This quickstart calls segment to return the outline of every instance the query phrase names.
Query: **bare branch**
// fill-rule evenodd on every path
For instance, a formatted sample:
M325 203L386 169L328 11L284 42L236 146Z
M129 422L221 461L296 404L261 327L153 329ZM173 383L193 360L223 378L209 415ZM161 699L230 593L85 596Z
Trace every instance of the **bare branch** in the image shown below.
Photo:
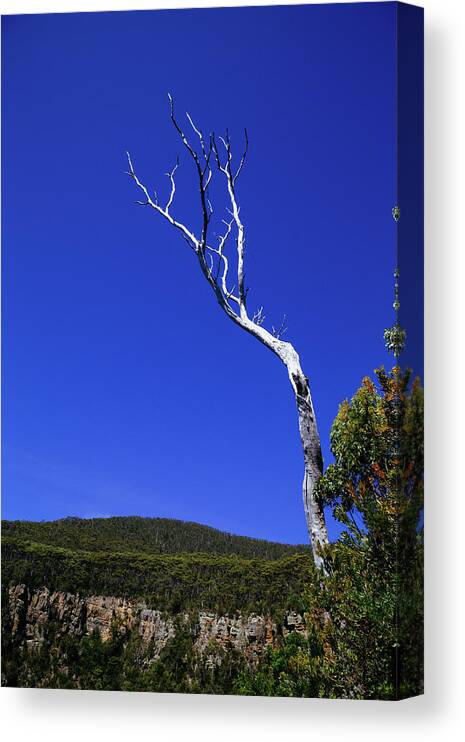
M170 93L168 93L168 97L170 102L170 114L171 120L173 124L178 132L181 139L184 145L194 160L200 170L200 162L198 156L196 152L191 146L182 130L177 121L174 114L174 102L172 97Z
M175 185L174 175L179 165L179 159L178 157L175 165L171 172L165 174L170 178L171 184L171 190L170 194L169 199L165 208L167 214L174 198L176 188Z
M234 219L229 222L225 221L227 220L222 220L223 224L227 227L226 231L224 235L220 237L220 248L218 249L222 250L231 232L232 226L234 222Z
M245 137L245 147L237 170L236 173L233 178L233 185L234 185L243 168L248 149L248 138L247 129L244 129Z
M272 332L273 336L280 340L283 335L284 335L287 329L286 322L286 315L284 315L281 324L278 328L274 328L276 327L272 326Z
M208 187L212 176L210 165L210 160L212 152L212 142L210 137L208 151L205 145L205 142L202 131L197 128L188 112L186 112L186 117L187 117L192 128L199 138L201 148L205 163L202 172L203 178L207 172L208 173L206 182L203 185L205 192Z
M212 173L211 169L209 169L206 182L205 182L204 186L205 192L206 192L209 185L212 177Z
M205 168L202 168L199 157L195 149L191 145L180 126L175 117L174 110L174 102L172 97L168 92L168 96L170 103L170 115L172 122L178 133L184 145L195 162L199 180L199 186L203 218L201 239L200 240L200 249L205 252L206 247L208 227L210 219L210 215L207 206L207 198L206 191L211 178L211 170L209 170L209 162L211 151L211 147L208 155L205 149L203 137L201 132L196 128L188 114L187 115L192 127L199 137L201 142L201 146L206 160ZM206 183L204 180L206 171L209 171Z
M204 143L203 133L196 127L189 113L187 112L186 111L186 116L188 119L191 126L194 131L198 136L200 141L202 152L206 161L208 158Z
M245 234L244 227L240 218L240 209L237 202L235 191L235 179L243 167L246 151L245 149L239 168L235 176L233 176L231 165L232 161L232 157L229 133L227 130L225 137L218 137L225 149L227 158L224 166L222 163L215 137L216 136L212 135L212 145L218 169L225 175L231 207L228 211L231 215L236 225L237 231L236 245L237 253L237 277L241 315L247 317L246 305L247 297L247 292L244 286L244 267L245 245Z
M234 221L229 222L223 221L226 227L225 233L219 237L219 246L216 248L207 245L207 249L211 255L212 253L218 256L218 265L214 279L217 284L220 276L221 266L223 266L220 281L221 290L226 301L232 300L237 304L239 304L239 299L233 295L234 289L230 291L227 288L227 279L229 268L229 262L227 256L222 252L225 246L231 231Z
M262 306L257 310L255 311L252 320L258 327L262 326L265 320L265 316L263 312L263 306Z
M239 301L238 300L234 295L235 285L234 285L231 290L231 291L227 293L226 297L229 302L230 299L234 299L235 301Z
M247 132L245 132L245 148L238 168L233 176L231 142L228 130L220 140L225 150L226 159L223 165L214 134L210 134L208 148L202 132L194 123L192 117L187 113L188 122L199 139L204 164L202 165L198 154L190 142L176 119L173 98L169 95L171 120L185 147L194 161L197 170L203 219L202 232L200 239L185 225L174 218L170 213L176 190L175 173L179 165L178 160L172 171L167 174L171 182L171 189L169 198L165 208L160 206L157 199L151 199L148 190L136 174L128 152L129 174L144 194L146 201L140 201L140 205L148 205L179 230L190 247L197 254L202 272L210 284L223 310L236 322L249 332L257 337L282 358L283 349L280 344L280 340L262 326L265 318L263 312L251 319L247 316L246 301L248 290L244 286L244 254L245 242L244 229L240 216L240 208L236 199L235 182L244 165L248 144ZM213 153L219 171L225 176L230 205L228 211L231 216L231 221L222 220L226 228L219 238L218 248L207 244L207 234L209 222L213 212L213 207L208 197L207 190L212 178L210 159ZM225 249L234 227L236 232L237 280L231 290L228 286L230 263ZM231 303L237 307L237 313L233 310ZM281 328L277 334L283 333Z
M219 154L214 133L212 133L211 138L211 142L217 165L219 171L224 172L225 172L224 169L221 164L221 160Z
M139 179L135 172L130 154L129 152L126 152L129 166L129 170L127 173L134 181L143 193L145 197L145 202L139 201L141 205L149 206L163 216L168 222L181 231L184 237L197 252L200 245L199 241L195 236L193 232L188 229L185 225L172 217L167 210L162 208L158 203L151 198L147 188Z

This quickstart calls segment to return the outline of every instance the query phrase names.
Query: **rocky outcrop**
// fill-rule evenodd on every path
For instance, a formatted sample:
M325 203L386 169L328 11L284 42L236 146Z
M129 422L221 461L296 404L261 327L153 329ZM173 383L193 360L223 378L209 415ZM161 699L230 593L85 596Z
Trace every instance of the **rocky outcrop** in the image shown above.
M170 638L174 637L179 626L194 621L195 627L195 649L201 654L218 658L211 661L221 661L221 650L234 649L243 655L253 665L267 647L276 645L279 633L285 636L293 631L305 634L304 618L296 612L290 612L285 616L283 626L278 628L275 622L269 617L252 614L247 616L237 615L233 617L202 611L195 616L184 614L174 617L150 608L143 601L107 596L96 596L84 597L74 594L56 591L52 592L45 587L30 591L25 585L18 585L9 589L9 606L13 639L32 648L39 648L45 640L51 628L63 635L86 636L97 630L103 641L107 641L114 631L124 634L137 633L144 651L150 650L151 661L156 660Z

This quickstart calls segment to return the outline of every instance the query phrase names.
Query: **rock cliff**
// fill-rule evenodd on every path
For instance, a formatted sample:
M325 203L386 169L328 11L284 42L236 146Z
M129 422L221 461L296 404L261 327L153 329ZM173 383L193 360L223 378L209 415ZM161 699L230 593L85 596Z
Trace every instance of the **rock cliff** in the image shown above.
M174 638L181 625L194 621L195 649L201 656L212 656L212 662L219 662L216 649L235 650L243 656L249 664L253 665L268 646L276 646L279 636L285 636L292 632L306 633L303 615L291 611L286 614L282 625L278 626L270 617L255 614L230 616L201 611L194 616L186 614L174 616L149 608L141 601L109 596L92 596L88 597L57 591L53 592L45 587L33 590L22 584L9 588L9 607L12 637L15 642L36 650L44 643L51 626L61 635L71 635L77 638L97 632L105 643L115 631L122 635L137 635L145 652L149 651L149 661L156 661L169 639Z

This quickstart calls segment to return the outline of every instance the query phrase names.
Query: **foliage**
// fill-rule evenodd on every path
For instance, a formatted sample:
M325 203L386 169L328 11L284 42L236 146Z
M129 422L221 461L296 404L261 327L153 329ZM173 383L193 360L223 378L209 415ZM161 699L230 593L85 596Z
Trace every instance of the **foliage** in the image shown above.
M161 554L204 553L222 555L236 555L248 558L278 559L296 553L310 553L309 546L284 544L230 534L201 524L171 519L128 516L124 517L98 518L85 519L72 517L47 522L21 521L2 521L2 535L77 551L108 552L114 553Z
M292 637L281 647L268 653L256 676L245 671L235 685L239 693L263 692L269 695L311 695L337 698L384 699L404 698L422 692L423 659L423 551L421 522L423 495L423 394L418 381L410 382L410 374L394 367L391 372L377 371L378 388L368 377L351 400L342 404L332 427L331 440L335 463L329 466L317 486L318 497L332 508L334 516L344 525L345 531L339 541L324 550L326 577L308 581L306 590L307 620L310 646L306 647L302 639Z
M301 602L299 597L312 570L312 560L309 554L296 554L279 559L246 559L235 555L223 556L203 554L145 555L73 551L6 536L2 541L2 580L5 585L26 584L31 590L45 584L49 589L88 595L98 594L140 598L152 607L175 614L182 611L206 609L224 613L239 611L266 613L276 613L291 607L298 608Z
M234 680L245 665L243 658L232 650L227 653L221 649L201 655L195 650L196 624L179 624L175 636L168 641L158 658L154 661L152 646L142 649L140 637L128 630L121 632L116 622L112 625L110 637L104 642L97 630L88 636L63 635L58 626L50 624L45 638L40 647L29 650L23 646L15 646L11 641L5 641L2 650L2 685L13 687L30 687L104 690L231 694Z
M318 484L318 494L332 507L334 515L347 528L340 542L328 550L326 565L329 574L322 591L317 591L310 585L310 602L313 617L324 612L323 630L330 648L327 654L328 677L336 694L344 685L348 696L367 698L402 698L422 691L422 658L423 594L422 575L423 551L421 522L423 502L423 393L418 380L411 383L411 373L394 366L390 373L380 368L376 373L378 386L367 377L351 401L342 403L331 431L331 444L335 460Z
M393 354L395 358L398 358L404 349L406 341L406 331L397 323L390 328L387 328L384 332L384 338L387 351ZM396 301L394 305L396 309L399 303Z
M289 634L278 649L268 649L266 655L257 668L245 667L239 674L233 685L234 692L239 695L282 696L287 697L317 697L322 695L322 677L324 656L323 645L318 634L310 628L308 638L296 632Z
M417 380L410 386L410 372L402 373L397 366L388 374L382 368L377 371L379 390L370 378L365 378L362 385L350 402L346 401L341 405L331 432L331 445L336 463L329 466L325 474L317 484L318 495L332 506L334 515L348 528L345 543L361 542L368 538L374 554L385 560L388 554L396 558L400 557L399 549L410 548L420 514L423 500L423 397L421 388ZM357 514L361 519L361 524L357 522Z

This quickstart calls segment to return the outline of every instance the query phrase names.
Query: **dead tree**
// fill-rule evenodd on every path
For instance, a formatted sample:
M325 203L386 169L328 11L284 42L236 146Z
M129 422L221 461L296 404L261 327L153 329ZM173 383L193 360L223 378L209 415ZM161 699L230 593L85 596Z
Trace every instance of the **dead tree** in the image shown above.
M316 566L321 568L323 563L319 548L328 542L323 506L314 494L315 484L322 472L323 465L320 442L308 379L302 369L298 353L291 343L282 339L285 329L285 319L278 328L267 330L264 325L265 318L262 307L250 315L247 305L248 289L245 284L244 273L245 251L245 228L241 218L236 189L238 179L243 169L248 149L248 138L245 130L245 146L238 164L234 166L229 132L216 140L214 133L205 138L201 130L196 127L190 116L186 115L198 145L193 146L181 127L175 115L173 99L169 95L171 120L195 167L199 190L201 218L200 234L196 233L173 215L172 210L176 189L175 175L179 164L179 159L167 176L170 182L170 193L164 206L160 203L157 195L152 196L137 175L128 152L129 174L145 197L137 203L151 208L178 230L196 256L203 275L213 292L219 305L229 319L241 328L252 335L275 354L286 367L297 405L299 428L303 450L305 470L303 484L303 498L306 520ZM214 170L224 181L227 193L229 218L222 221L222 233L218 235L216 243L212 243L210 226L213 214L213 208L209 198L209 187L212 181Z

